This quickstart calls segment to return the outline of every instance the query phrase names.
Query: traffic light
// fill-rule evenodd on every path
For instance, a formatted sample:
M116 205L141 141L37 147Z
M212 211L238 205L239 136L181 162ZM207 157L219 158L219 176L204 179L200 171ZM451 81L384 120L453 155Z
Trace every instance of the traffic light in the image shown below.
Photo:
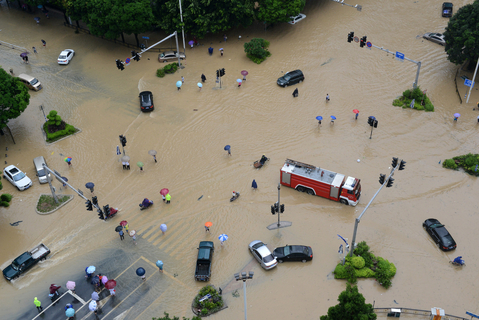
M87 210L88 211L93 211L93 207L91 201L89 200L86 201L88 202L85 202Z
M392 160L392 167L394 168L396 167L398 163L398 159L397 157L393 157Z
M219 70L219 76L221 77L225 75L225 69L223 68Z
M220 70L216 70L216 75L218 79L220 76Z
M99 218L99 219L104 220L104 216L103 212L99 209L97 210Z
M380 174L379 182L382 186L384 184L386 176L385 174Z
M106 217L108 217L110 214L110 209L108 204L103 207L103 212Z
M365 45L367 44L367 36L363 36L363 38L362 38Z
M96 196L92 197L93 206L94 205L98 205L98 201L97 196Z
M274 216L276 212L275 209L275 208L272 204L271 206L271 212Z
M360 41L360 46L361 48L364 47L365 44L364 39L365 38L361 38Z
M140 57L138 53L134 50L132 52L131 50L132 58L133 60L138 61L140 60Z
M375 125L374 124L375 117L373 116L369 116L368 119L368 124L371 126Z
M374 120L373 126L375 127L373 128L377 128L378 124L378 120Z
M401 160L400 163L398 170L403 170L405 169L405 165L407 163L403 160Z
M353 41L354 36L354 32L350 32L348 35L348 41L349 43Z
M390 177L387 183L386 187L392 187L394 180L391 176L391 179Z
M280 207L280 212L283 213L284 211L284 204L281 204Z
M122 135L120 135L119 138L123 148L124 147L125 147L127 142L126 137Z
M121 60L117 59L116 62L118 70L119 68L122 72L124 69L124 68L123 64Z

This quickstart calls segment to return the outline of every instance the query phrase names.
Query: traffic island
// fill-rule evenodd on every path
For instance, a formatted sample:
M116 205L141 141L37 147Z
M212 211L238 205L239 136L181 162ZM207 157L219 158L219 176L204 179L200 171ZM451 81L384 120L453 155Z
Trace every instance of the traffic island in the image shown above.
M461 168L470 175L479 176L479 154L472 154L468 153L470 154L453 157L452 159L447 159L442 163L443 167L455 170L459 170Z
M393 106L396 106L404 108L412 108L418 110L424 110L427 112L434 112L434 107L430 100L427 96L426 91L421 91L419 87L415 88L417 89L411 90L407 90L403 92L402 96L398 97L397 99L393 100Z
M47 143L53 143L64 139L71 135L74 135L82 130L78 129L62 120L55 110L53 110L46 116L49 120L43 125L43 130L45 134L45 139Z
M207 285L201 289L197 295L194 299L192 305L192 310L195 315L201 317L205 317L220 311L227 308L221 296L217 291L215 287L211 285Z
M57 195L57 198L59 203L57 204L54 200L51 194L40 194L40 196L35 209L38 214L45 215L52 213L60 208L66 204L74 198L74 196L72 195L60 195L62 194Z

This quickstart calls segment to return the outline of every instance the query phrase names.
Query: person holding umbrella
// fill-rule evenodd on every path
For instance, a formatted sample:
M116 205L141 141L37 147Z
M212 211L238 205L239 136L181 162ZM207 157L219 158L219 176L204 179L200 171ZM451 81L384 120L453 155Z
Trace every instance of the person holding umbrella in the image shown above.
M221 243L222 247L224 243L228 238L229 237L225 234L221 234L219 237L219 239Z
M458 119L461 115L459 113L455 113L454 116L454 120L456 123Z
M94 312L95 315L97 315L98 307L97 302L94 300L92 300L89 304L89 310L93 312Z
M336 120L336 117L332 115L330 116L331 118L331 122L329 123L334 125L334 120Z
M84 277L89 278L93 276L96 269L94 266L88 266L90 267L86 267L85 270L86 276Z
M355 113L355 120L359 119L358 118L359 112L359 110L355 109L354 108L353 113Z
M72 158L70 157L68 157L63 160L66 162L67 162L68 166L71 167L71 162Z
M75 292L76 283L73 281L68 281L66 284L66 288L72 292L72 293L76 293Z
M140 172L143 172L143 168L144 164L140 161L136 163L138 164L136 165L140 168Z
M209 234L210 230L209 228L212 226L212 222L206 222L205 225L205 232L208 232Z
M176 82L177 90L180 91L181 89L181 87L183 83L181 80Z
M230 145L226 145L224 148L224 150L226 150L227 151L229 156L231 156L231 146Z
M201 81L204 83L206 81L206 77L203 73L201 76Z
M165 196L169 193L169 189L165 188L164 188L160 190L160 193L164 202L166 201L166 197Z
M161 224L160 227L160 231L161 229L163 236L167 230L167 225L165 224Z
M246 75L248 75L248 71L244 70L242 71L241 72L242 76L243 74L243 81L246 81Z
M141 267L140 267L136 270L136 274L139 276L140 276L143 281L146 281L146 274L145 276L146 272L145 269Z
M131 236L134 242L136 246L137 245L136 241L136 237L135 234L136 236L136 231L134 230L132 230L129 232L130 238Z
M159 259L156 263L156 265L159 269L159 272L162 273L163 273L163 265L164 265L162 261L160 260Z
M72 304L67 304L65 308L65 314L68 318L70 320L74 319L75 311L73 308Z
M322 118L323 120L322 116L318 116L317 115L316 120L318 120L318 124L320 127L321 124Z
M95 290L91 295L91 299L95 301L98 301L99 300L99 296L97 292Z
M108 280L105 284L105 288L106 288L110 291L110 295L115 295L116 293L114 289L116 285L116 281L112 279Z
M153 156L154 161L155 161L156 164L157 162L156 156L157 152L158 151L153 150L149 150L148 153L149 155Z

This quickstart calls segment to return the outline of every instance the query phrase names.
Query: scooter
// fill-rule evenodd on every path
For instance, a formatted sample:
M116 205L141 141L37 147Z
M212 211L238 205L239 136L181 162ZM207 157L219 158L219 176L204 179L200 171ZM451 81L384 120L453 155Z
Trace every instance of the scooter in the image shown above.
M239 192L235 192L235 196L234 196L230 198L230 202L231 202L237 199L238 197L239 199L240 193Z
M456 266L465 266L465 262L462 258L462 256L460 256L456 257L453 261L448 261L452 264Z
M149 205L147 206L145 206L143 202L139 204L140 210L142 210L147 209L153 205L153 201L151 200L149 200Z

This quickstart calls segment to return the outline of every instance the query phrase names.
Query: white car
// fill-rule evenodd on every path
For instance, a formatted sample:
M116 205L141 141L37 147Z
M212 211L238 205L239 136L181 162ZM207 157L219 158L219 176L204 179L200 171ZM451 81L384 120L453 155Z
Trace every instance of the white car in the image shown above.
M440 33L425 33L423 36L423 38L439 44L443 46L445 46L446 43L444 35Z
M3 178L9 181L21 191L25 190L32 186L32 182L30 178L27 177L25 173L24 173L19 169L13 165L11 165L6 167L3 171Z
M70 49L64 49L60 54L58 58L58 64L69 64L75 53L74 50Z
M306 18L306 15L301 13L296 16L289 17L292 18L290 19L292 20L287 23L294 25L292 24L295 24L300 21Z
M262 242L258 240L256 240L251 242L248 246L253 255L258 261L264 269L269 270L277 266L278 263L276 259L266 245Z

